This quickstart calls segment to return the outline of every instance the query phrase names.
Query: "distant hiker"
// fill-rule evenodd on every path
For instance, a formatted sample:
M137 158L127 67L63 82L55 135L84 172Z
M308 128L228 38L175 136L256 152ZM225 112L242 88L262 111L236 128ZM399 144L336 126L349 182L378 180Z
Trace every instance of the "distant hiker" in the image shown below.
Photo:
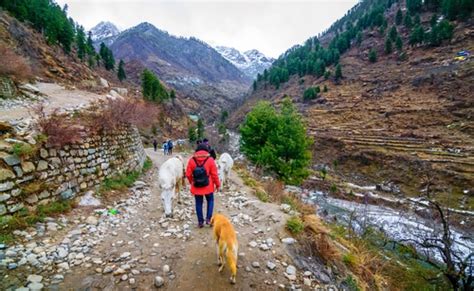
M168 143L168 154L171 155L173 154L173 144L172 140L169 140Z
M163 142L162 147L163 147L164 155L167 155L168 153L168 144L165 140L165 142Z
M196 205L196 212L198 220L198 227L202 228L204 224L203 209L202 211L204 196L206 199L207 203L206 224L209 225L213 213L214 199L214 192L218 191L220 187L220 182L215 161L211 158L206 145L199 144L192 158L190 158L187 164L186 176L191 186L191 192L195 199Z
M156 139L157 138L153 139L153 143L154 151L156 152L157 151L157 147L158 143Z
M202 145L202 140L200 139L199 138L196 142L196 144L198 147L201 143Z
M216 160L217 156L215 151L209 144L209 142L207 138L204 138L203 140L203 144L204 144L208 147L208 151L211 157L215 160Z

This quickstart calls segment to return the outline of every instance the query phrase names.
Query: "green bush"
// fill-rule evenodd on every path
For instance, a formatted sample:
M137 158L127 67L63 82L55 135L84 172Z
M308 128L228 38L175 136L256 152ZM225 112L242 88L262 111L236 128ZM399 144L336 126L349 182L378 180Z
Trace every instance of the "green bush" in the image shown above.
M20 157L29 157L35 154L36 150L36 148L26 143L15 143L12 148L13 153Z
M105 179L101 188L106 191L115 190L122 190L129 187L133 186L133 184L138 178L140 174L140 173L136 171L132 171L112 178Z
M267 193L263 191L256 191L255 195L256 195L259 200L263 202L267 202L269 201L269 197Z
M254 163L267 169L275 173L285 182L289 184L300 184L309 174L307 167L311 161L311 153L310 148L312 144L311 138L306 135L306 129L303 123L301 115L297 113L295 108L288 98L282 102L280 111L278 112L267 102L259 102L247 116L240 128L241 137L240 144L241 151Z
M295 216L293 216L287 220L286 226L289 231L293 234L297 234L304 230L304 225L302 221L299 217Z
M317 87L313 87L307 88L304 92L303 96L303 100L306 101L315 99L319 97L318 95L320 92L320 88L318 85Z
M152 168L153 164L152 160L147 156L145 161L143 165L142 171L145 172L146 172Z
M345 265L349 266L347 267L352 267L356 266L356 256L354 254L350 253L347 253L343 255L342 259Z
M377 54L375 50L373 49L372 48L369 52L368 58L369 56L369 60L371 63L375 63L377 60Z

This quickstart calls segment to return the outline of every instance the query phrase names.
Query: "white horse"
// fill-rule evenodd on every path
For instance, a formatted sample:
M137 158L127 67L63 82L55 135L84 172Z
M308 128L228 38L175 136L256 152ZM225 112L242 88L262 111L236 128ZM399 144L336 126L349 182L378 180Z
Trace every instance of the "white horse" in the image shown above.
M180 184L184 185L184 167L183 158L178 155L169 159L161 165L158 175L159 186L161 190L161 196L163 204L166 217L173 217L173 212L172 207L175 194L177 191L178 199L178 203L181 203L180 192Z
M227 153L223 153L219 158L217 162L219 179L221 181L222 187L224 186L233 166L234 162L231 156Z

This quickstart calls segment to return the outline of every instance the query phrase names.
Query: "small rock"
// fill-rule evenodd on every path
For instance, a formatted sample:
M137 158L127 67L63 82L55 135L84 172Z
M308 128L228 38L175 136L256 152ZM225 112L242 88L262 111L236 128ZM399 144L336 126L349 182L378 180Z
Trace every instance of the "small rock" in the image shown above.
M260 266L259 262L254 261L253 263L252 261L252 267L256 268L260 268Z
M309 286L311 286L311 279L307 278L304 278L304 285Z
M163 286L164 284L164 279L160 276L156 276L154 280L154 283L155 287L159 288Z
M31 274L33 275L29 275L27 278L27 281L30 282L38 282L38 283L42 281L43 277L39 275Z
M130 257L131 253L129 252L125 252L120 255L120 259L125 259L129 257Z
M33 282L29 284L28 283L28 287L30 291L41 291L43 289L44 285L38 282Z
M114 276L123 275L125 272L125 270L121 268L117 268L119 269L116 269L113 273Z
M282 241L282 243L289 245L293 244L297 241L293 238L289 237L285 238L284 238L280 241Z
M308 271L305 271L304 274L304 276L308 277L312 275L312 272Z
M129 284L132 285L134 285L136 282L135 278L130 278L129 280Z
M112 266L106 266L103 270L103 274L111 273L113 271L114 267Z
M296 269L293 265L289 265L286 269L286 273L289 275L296 275Z
M258 244L256 243L258 242L252 241L249 243L249 246L253 248L257 247Z
M92 225L97 225L98 223L98 219L94 216L90 216L86 219L86 223Z
M164 265L163 268L163 272L164 274L168 274L170 272L170 268L169 265Z
M129 275L125 274L121 276L121 281L125 281L128 280L128 276Z
M276 264L272 263L274 262L268 261L266 266L267 266L268 269L273 270L276 268Z

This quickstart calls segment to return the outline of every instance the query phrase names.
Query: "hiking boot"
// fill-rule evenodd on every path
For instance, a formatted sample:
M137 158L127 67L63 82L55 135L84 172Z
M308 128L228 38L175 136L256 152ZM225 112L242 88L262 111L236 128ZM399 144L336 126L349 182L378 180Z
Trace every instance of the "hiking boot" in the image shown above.
M211 224L209 219L206 219L206 225L210 225L208 226L212 227L212 224Z
M198 228L203 228L204 224L203 223L199 223L198 226Z

